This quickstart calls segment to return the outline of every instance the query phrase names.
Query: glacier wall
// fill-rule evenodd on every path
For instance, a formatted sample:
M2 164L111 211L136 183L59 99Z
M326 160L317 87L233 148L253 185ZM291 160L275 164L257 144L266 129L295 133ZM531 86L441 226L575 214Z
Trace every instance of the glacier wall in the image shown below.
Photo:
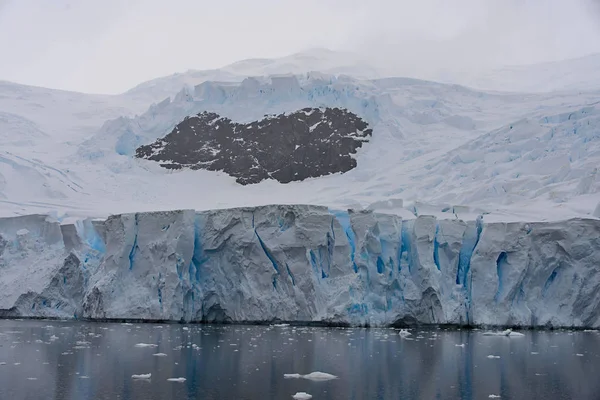
M224 322L261 322L282 321L379 326L413 324L500 325L536 327L600 327L600 220L573 219L568 221L529 223L487 223L481 215L476 221L438 220L431 216L420 216L413 220L402 220L399 216L368 211L344 211L304 205L275 205L269 206L196 212L192 210L114 215L105 220L84 220L65 226L47 216L35 215L0 219L0 316Z

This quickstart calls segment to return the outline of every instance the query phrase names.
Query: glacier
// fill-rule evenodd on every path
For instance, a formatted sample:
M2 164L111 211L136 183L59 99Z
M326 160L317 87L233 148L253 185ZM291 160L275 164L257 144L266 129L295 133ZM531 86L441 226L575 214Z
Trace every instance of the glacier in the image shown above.
M425 214L411 219L370 210L339 210L313 205L269 205L204 211L184 210L121 214L102 219L83 219L61 222L48 215L34 215L0 218L0 317L10 317L236 323L290 322L358 326L403 326L415 324L486 325L555 328L559 327L600 328L600 220L579 218L549 222L489 222L483 214L472 220L444 219Z

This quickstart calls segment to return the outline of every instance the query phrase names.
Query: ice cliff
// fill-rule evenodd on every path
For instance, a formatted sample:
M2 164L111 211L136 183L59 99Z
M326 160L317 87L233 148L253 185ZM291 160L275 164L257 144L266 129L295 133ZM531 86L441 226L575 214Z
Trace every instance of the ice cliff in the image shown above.
M427 215L406 221L395 215L372 212L332 210L320 206L276 205L253 208L240 208L196 212L192 210L114 215L105 220L85 220L63 225L47 216L35 215L0 219L0 316L228 322L255 322L288 321L360 325L430 324L600 327L600 220L576 219L558 222L518 223L487 223L481 215L476 221L439 220Z

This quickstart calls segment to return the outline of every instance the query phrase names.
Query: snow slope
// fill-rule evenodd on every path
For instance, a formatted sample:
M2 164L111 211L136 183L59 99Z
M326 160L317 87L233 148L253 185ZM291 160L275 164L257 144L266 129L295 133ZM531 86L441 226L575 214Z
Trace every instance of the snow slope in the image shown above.
M551 92L538 94L487 92L454 85L404 78L373 78L378 75L353 58L335 57L335 53L313 51L277 60L254 60L237 63L220 70L175 75L145 83L122 95L106 96L90 95L0 83L0 216L51 212L62 218L108 215L112 213L176 209L209 209L270 204L306 203L337 207L367 207L374 203L407 217L427 213L449 218L487 213L500 220L547 220L592 215L600 201L600 180L595 166L600 165L599 140L600 90ZM345 107L367 121L373 129L373 138L357 155L358 167L348 172L286 184L269 181L243 187L223 172L196 171L165 171L153 162L133 159L135 148L165 135L184 117L204 111L213 111L239 122L255 120L269 114L294 111L303 107ZM358 77L310 71L320 68L329 72L346 69ZM249 78L243 75L271 73L278 75ZM384 201L400 198L391 206ZM292 71L297 75L280 75Z
M587 91L600 89L600 54L593 54L581 58L530 65L509 66L488 71L481 71L462 74L456 73L450 75L454 75L453 82L484 90L549 93L559 91Z

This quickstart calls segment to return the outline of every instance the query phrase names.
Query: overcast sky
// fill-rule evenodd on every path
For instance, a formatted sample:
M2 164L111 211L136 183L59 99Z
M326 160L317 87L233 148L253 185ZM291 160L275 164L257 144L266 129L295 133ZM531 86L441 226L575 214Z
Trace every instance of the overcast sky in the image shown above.
M41 86L99 93L119 93L145 80L186 70L215 68L242 59L256 57L279 57L309 48L318 47L358 52L368 58L374 65L392 67L401 74L411 75L443 73L447 70L487 68L494 65L531 63L575 57L600 51L600 8L595 0L246 0L0 0L0 79Z

